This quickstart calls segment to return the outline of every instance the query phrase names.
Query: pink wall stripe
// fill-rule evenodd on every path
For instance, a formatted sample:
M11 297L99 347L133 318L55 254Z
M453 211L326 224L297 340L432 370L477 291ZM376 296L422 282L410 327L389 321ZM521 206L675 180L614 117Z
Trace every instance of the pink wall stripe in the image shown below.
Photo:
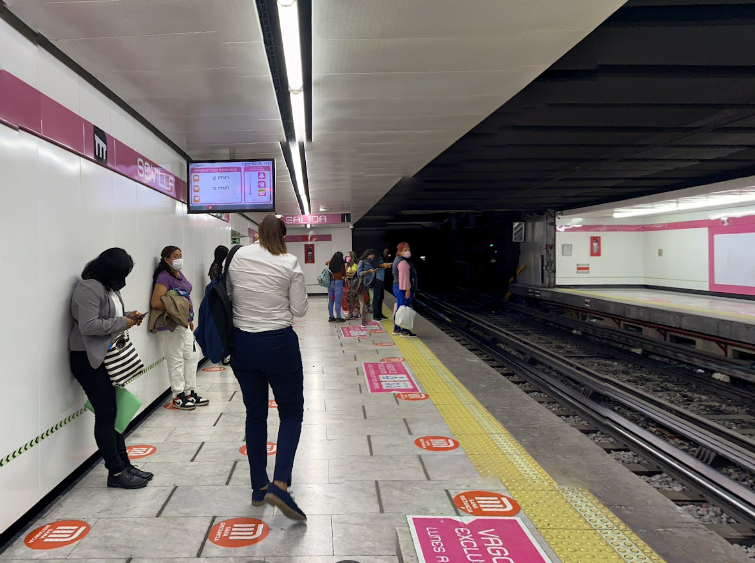
M702 228L721 227L723 222L719 219L714 220L706 220L684 221L669 223L664 223L641 225L597 225L571 226L560 225L556 227L559 232L649 232ZM743 225L755 225L755 216L748 216L744 217L735 217L729 218L729 223L730 227Z
M0 70L0 120L7 125L29 132L110 169L118 173L181 202L186 202L187 194L187 184L181 179L110 135L106 135L107 152L105 161L95 159L94 125L5 70Z

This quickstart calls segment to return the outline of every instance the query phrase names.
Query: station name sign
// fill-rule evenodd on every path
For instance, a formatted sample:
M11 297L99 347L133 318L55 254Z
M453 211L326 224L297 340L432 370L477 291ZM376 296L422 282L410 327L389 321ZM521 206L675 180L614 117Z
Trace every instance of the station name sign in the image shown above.
M290 226L323 225L349 223L351 222L351 213L345 213L343 214L321 214L299 215L285 215L281 216L281 220L283 220L285 224Z

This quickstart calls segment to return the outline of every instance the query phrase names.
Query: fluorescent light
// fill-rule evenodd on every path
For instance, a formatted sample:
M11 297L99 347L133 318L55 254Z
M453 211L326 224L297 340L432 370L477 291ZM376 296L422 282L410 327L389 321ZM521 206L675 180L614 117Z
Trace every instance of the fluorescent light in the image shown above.
M284 51L289 88L295 91L299 91L303 89L303 78L298 11L298 4L296 0L278 0L278 11Z
M294 129L297 141L302 142L306 141L305 103L303 90L295 93L290 91L290 97L292 109L294 125Z
M304 215L309 215L310 213L309 203L304 190L304 182L302 165L298 143L292 141L289 145L291 150L297 186L297 191L304 207Z

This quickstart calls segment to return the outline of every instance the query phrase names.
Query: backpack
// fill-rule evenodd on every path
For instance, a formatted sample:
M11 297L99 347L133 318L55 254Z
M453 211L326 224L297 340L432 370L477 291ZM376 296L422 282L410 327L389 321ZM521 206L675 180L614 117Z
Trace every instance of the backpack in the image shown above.
M332 275L331 270L327 266L320 274L317 279L319 285L325 288L329 288L331 283Z
M226 282L228 269L235 254L242 246L237 244L231 250L226 260L224 270L220 277L212 281L206 286L205 293L199 308L198 326L195 332L196 339L205 354L214 363L219 363L232 352L233 344L233 314L232 303L228 296Z

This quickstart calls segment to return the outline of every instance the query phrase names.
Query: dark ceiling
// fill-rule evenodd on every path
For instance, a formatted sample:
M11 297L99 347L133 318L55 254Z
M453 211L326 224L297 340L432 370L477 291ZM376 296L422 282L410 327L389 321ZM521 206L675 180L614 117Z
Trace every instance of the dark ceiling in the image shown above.
M416 216L434 212L461 211L566 209L641 196L755 174L755 0L726 1L706 0L632 0L519 94L505 104L414 176L402 180L356 224L357 228L383 227L388 223L418 220Z

